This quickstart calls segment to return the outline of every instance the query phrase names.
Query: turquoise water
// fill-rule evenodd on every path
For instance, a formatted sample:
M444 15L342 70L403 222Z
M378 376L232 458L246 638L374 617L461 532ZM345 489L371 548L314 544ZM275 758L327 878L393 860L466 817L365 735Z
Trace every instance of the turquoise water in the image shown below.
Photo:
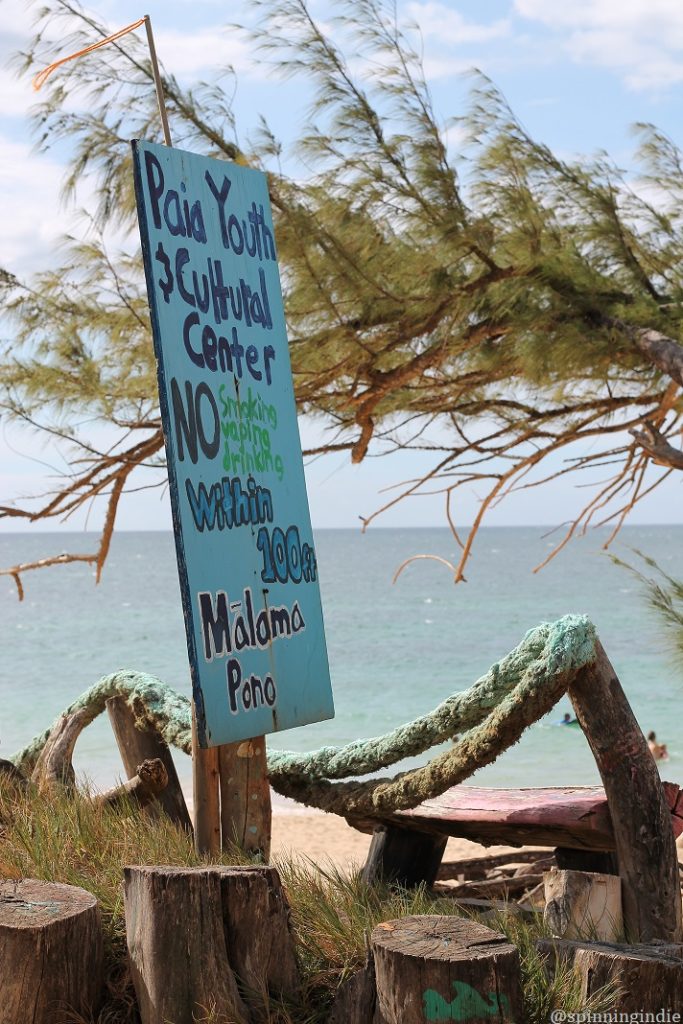
M477 541L465 584L453 585L448 569L433 561L414 561L392 586L394 569L409 555L428 552L454 560L457 548L447 529L379 529L367 533L334 529L317 532L316 541L337 718L276 735L267 740L272 748L304 750L379 734L430 709L452 692L466 688L518 642L530 627L573 611L591 617L644 731L654 729L673 754L662 775L678 782L683 774L683 741L679 737L683 677L667 655L661 624L647 606L637 582L599 551L606 534L595 532L572 543L538 575L531 571L556 541L540 527L482 529ZM95 586L91 567L76 564L26 574L26 599L19 604L11 578L0 577L0 756L8 756L51 723L60 711L102 675L122 667L151 672L189 696L189 675L172 536L166 533L117 533L100 586ZM481 784L523 786L599 782L592 756L580 730L557 728L552 724L571 708L566 698L547 720L530 729L519 744L475 777ZM625 527L613 551L628 560L634 547L648 553L669 573L683 578L683 526ZM0 566L69 550L88 551L96 547L93 534L17 534L0 535ZM98 785L111 785L120 771L120 761L105 717L88 728L77 745L75 765ZM189 759L178 761L185 781L190 778Z

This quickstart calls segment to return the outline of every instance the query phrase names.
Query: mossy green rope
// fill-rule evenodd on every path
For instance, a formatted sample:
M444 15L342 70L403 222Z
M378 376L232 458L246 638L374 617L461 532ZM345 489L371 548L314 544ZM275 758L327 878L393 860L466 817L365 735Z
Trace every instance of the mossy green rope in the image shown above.
M463 781L518 740L525 728L548 712L560 698L578 671L595 660L596 629L584 616L568 615L553 623L544 623L529 631L520 644L466 691L453 695L428 714L381 737L354 742L341 748L327 747L311 753L271 752L268 757L268 775L275 791L306 804L351 817L373 817L412 807ZM93 719L103 711L108 697L123 696L141 723L156 728L167 743L187 752L191 752L190 701L154 677L130 671L119 671L104 677L64 711L64 715L87 707ZM389 779L334 783L329 780L371 773L454 737L458 733L464 733L451 749L433 759L425 766ZM49 735L48 729L12 758L25 771L31 770Z

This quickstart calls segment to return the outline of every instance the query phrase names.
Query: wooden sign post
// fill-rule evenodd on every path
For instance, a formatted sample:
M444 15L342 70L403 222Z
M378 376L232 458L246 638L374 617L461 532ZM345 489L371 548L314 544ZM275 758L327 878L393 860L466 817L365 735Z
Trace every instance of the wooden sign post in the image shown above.
M195 741L194 767L198 849L216 849L219 790L223 803L222 841L234 838L245 848L266 854L269 843L269 791L265 781L265 735L334 716L315 555L306 492L266 175L252 169L146 142L133 142L136 194L155 348L179 572L193 688Z

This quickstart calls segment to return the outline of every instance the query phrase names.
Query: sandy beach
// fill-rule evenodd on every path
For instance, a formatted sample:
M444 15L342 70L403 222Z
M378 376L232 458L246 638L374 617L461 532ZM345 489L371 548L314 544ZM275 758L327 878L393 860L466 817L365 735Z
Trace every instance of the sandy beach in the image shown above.
M273 808L272 841L271 857L275 859L292 856L307 859L320 866L332 865L346 872L363 865L372 838L352 828L339 816L314 810L301 811L287 808L283 809L276 804ZM510 851L510 847L495 846L485 847L464 839L450 839L443 860L452 860Z

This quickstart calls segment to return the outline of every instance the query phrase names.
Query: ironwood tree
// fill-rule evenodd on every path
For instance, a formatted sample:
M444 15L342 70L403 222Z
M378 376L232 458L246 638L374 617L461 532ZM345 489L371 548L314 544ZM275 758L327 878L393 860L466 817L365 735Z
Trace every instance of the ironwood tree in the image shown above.
M339 5L333 40L315 23L305 0L254 0L257 17L249 35L259 54L286 75L308 76L316 101L292 155L307 166L307 176L283 171L282 148L264 120L250 145L241 144L231 107L232 85L225 75L186 88L167 70L162 75L174 144L209 156L249 163L268 171L278 242L297 400L301 411L323 419L326 440L315 452L347 450L353 462L407 448L424 451L426 472L398 487L392 500L365 519L366 525L389 505L427 491L441 491L453 532L460 488L475 483L482 498L454 573L460 580L479 526L491 506L519 487L550 486L556 477L605 467L560 544L589 524L610 523L616 532L634 505L683 464L681 445L683 201L682 156L674 142L651 125L638 125L637 171L626 174L606 157L566 161L529 135L492 84L480 74L473 78L468 110L452 123L435 112L412 32L403 28L386 0L351 0ZM8 569L21 591L21 574L27 567L78 558L103 568L123 491L148 484L142 471L163 466L162 438L146 298L136 236L130 138L160 139L150 60L143 42L132 35L63 67L49 81L33 119L43 148L68 143L72 156L64 190L69 199L85 181L91 196L87 239L68 238L59 264L25 282L3 272L5 336L0 364L1 414L55 435L71 447L69 468L42 502L4 504L0 516L44 521L69 515L98 496L106 496L107 516L97 552L62 556ZM107 35L109 30L71 0L49 0L20 68L28 74ZM107 425L113 443L98 448L90 424ZM447 144L449 122L457 125L457 146ZM548 456L566 452L560 468Z

